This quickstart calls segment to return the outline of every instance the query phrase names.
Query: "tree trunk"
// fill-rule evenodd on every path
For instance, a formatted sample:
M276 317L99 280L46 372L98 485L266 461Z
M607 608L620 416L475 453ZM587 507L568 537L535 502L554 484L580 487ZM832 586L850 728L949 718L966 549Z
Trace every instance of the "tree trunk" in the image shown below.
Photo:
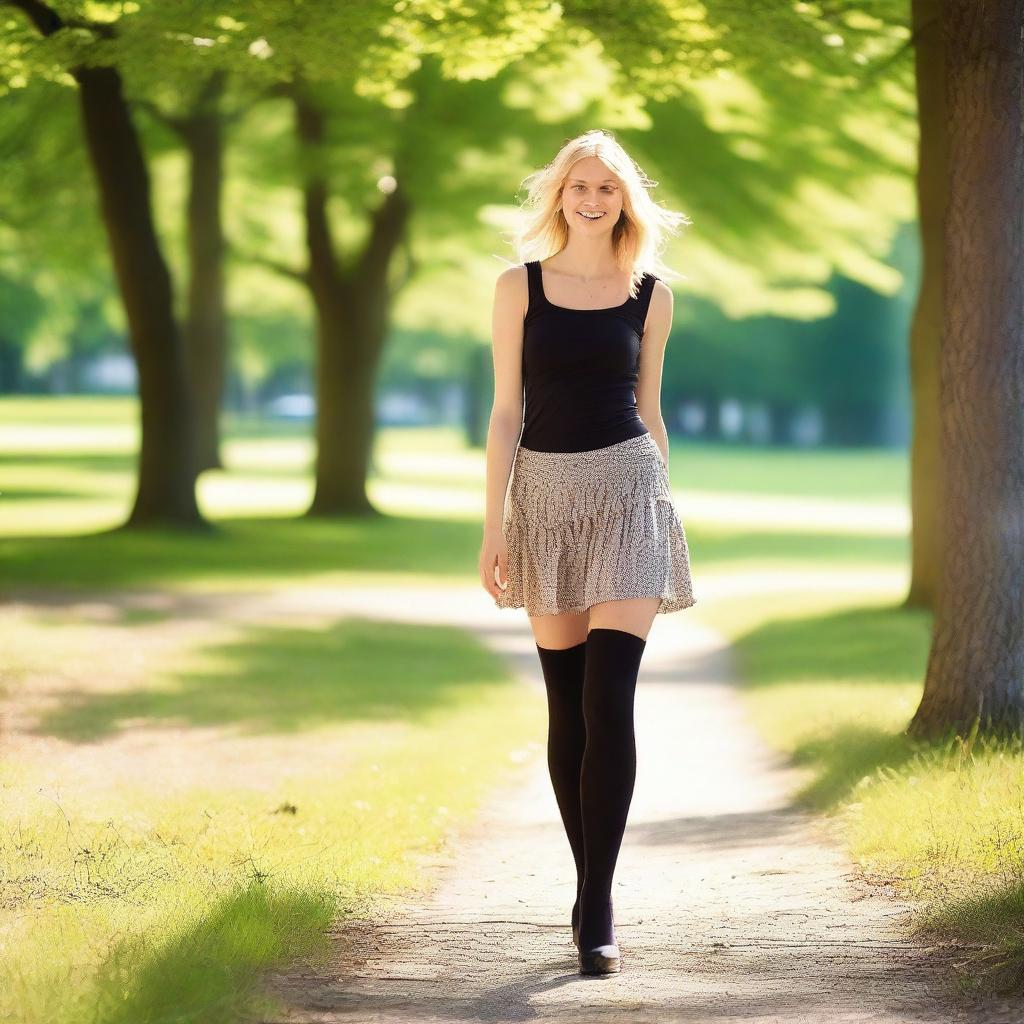
M180 125L190 156L190 187L187 211L189 268L188 307L185 337L189 385L195 408L196 472L222 467L219 449L219 419L224 390L228 327L225 309L224 263L225 248L221 212L223 176L223 123L218 104L223 90L224 74L218 71L210 78L197 109Z
M78 84L86 141L99 188L102 214L110 242L113 263L128 322L132 348L138 370L141 413L141 444L136 499L126 526L157 525L205 526L196 504L190 395L187 388L183 347L174 316L170 275L161 253L152 217L149 177L141 147L123 94L120 74L110 67L78 67L72 72Z
M913 410L911 454L911 580L903 607L934 607L937 573L945 550L941 517L943 484L939 440L939 371L943 308L942 286L943 234L947 196L947 127L941 5L933 0L912 0L912 29L915 40L915 65L919 130L917 179L917 200L922 260L920 285L910 333L911 394Z
M940 414L945 475L942 516L949 530L941 553L932 640L922 701L907 729L911 735L930 738L968 732L975 721L984 732L1021 735L1024 718L1024 326L1024 132L1022 109L1024 98L1024 0L997 0L983 5L971 0L947 0L944 17L949 125L949 201L945 235L944 328L940 366Z
M365 247L350 269L342 271L336 258L328 216L328 184L320 163L324 138L324 115L315 105L298 95L295 99L297 133L309 166L303 190L309 269L307 277L316 312L317 362L316 392L317 398L315 492L307 516L376 515L365 491L374 431L374 384L385 337L393 292L388 273L393 257L404 238L411 211L400 182L373 213Z

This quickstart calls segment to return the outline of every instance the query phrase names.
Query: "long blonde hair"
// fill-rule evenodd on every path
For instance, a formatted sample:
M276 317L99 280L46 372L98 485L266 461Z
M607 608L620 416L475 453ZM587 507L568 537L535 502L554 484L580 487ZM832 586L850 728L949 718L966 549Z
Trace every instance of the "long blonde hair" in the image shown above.
M616 264L631 273L630 294L635 297L644 271L663 277L684 277L661 262L661 255L671 233L692 222L686 214L668 209L653 200L648 190L657 186L630 156L609 130L593 129L567 141L547 165L529 175L522 183L529 191L520 208L521 221L512 241L521 263L544 259L561 251L568 241L569 229L561 210L561 194L572 167L579 159L597 156L619 180L622 191L622 213L611 234Z

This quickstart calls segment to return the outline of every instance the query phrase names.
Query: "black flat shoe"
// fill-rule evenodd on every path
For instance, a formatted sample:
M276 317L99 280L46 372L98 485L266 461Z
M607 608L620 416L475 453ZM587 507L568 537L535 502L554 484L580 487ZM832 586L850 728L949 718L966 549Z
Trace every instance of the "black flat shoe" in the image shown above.
M608 944L585 950L579 949L579 974L592 975L619 973L621 969L621 961L619 947L615 944Z

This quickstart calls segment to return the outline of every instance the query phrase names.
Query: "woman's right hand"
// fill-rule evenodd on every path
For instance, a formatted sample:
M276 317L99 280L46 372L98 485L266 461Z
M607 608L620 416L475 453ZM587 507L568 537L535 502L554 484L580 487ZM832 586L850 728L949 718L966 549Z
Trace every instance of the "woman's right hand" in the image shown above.
M479 559L479 573L482 584L495 600L508 588L508 560L507 543L501 531L485 532Z

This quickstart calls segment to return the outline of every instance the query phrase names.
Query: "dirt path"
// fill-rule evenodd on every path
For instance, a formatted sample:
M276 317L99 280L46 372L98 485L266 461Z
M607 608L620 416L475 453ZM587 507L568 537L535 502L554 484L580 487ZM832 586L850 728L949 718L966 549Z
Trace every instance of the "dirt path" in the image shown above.
M638 778L613 892L623 969L619 976L578 976L569 923L575 878L542 753L522 766L431 870L431 889L420 902L396 905L387 922L347 921L335 932L336 956L331 970L316 975L284 974L271 978L271 987L288 1005L281 1022L514 1021L560 1019L581 1009L586 1021L905 1022L1007 1022L1024 1020L1024 1010L1003 1000L970 1009L954 997L947 951L908 939L905 926L909 910L888 892L860 884L846 856L818 822L788 805L798 776L763 744L746 721L732 683L728 647L694 615L685 612L656 619L642 666L637 700ZM523 613L493 610L475 588L417 594L397 609L393 591L326 592L293 591L254 601L253 610L308 615L313 611L464 624L510 660L525 686L542 687L532 639Z
M314 976L291 971L269 978L287 1008L274 1019L287 1024L314 1022L507 1021L561 1019L582 1009L585 1021L905 1022L924 1021L987 1024L1024 1022L1024 1005L999 1000L968 1008L951 991L950 952L908 938L909 908L882 889L867 888L823 825L789 806L800 776L762 743L745 718L734 684L727 645L690 610L656 619L645 654L637 694L638 767L635 793L616 875L614 898L623 972L609 977L580 977L568 922L576 879L547 774L541 735L533 759L521 765L429 870L428 890L412 903L396 903L386 921L339 921L331 968ZM416 590L377 589L291 588L270 593L195 594L155 591L63 595L50 591L12 595L10 614L51 604L91 622L117 621L126 609L166 612L175 624L148 654L158 662L162 649L208 621L334 622L343 615L468 627L509 660L522 684L544 693L533 641L523 612L496 610L477 587ZM154 756L144 732L127 730L87 758L89 770L104 775ZM251 750L239 756L239 771L252 772ZM57 777L70 768L49 752ZM746 576L740 590L748 594L760 581ZM18 742L41 745L47 740L27 733ZM188 729L188 742L202 742L201 730ZM80 756L72 743L63 757Z

